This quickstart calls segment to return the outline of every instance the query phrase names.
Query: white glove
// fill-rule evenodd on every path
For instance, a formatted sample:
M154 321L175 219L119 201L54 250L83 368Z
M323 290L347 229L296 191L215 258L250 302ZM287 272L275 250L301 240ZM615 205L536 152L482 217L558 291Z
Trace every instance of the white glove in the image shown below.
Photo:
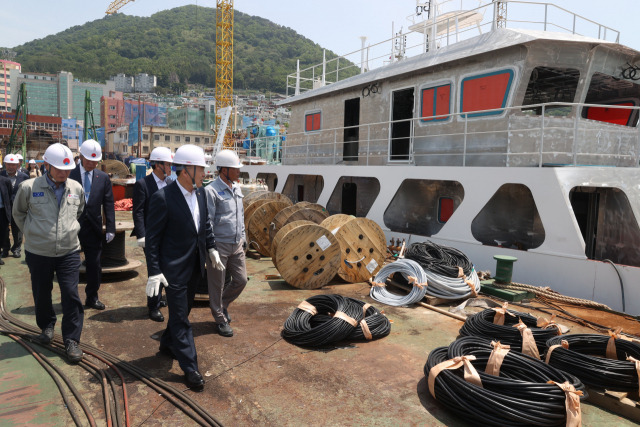
M111 242L114 239L115 235L114 233L108 232L107 232L105 237L106 241L107 244Z
M225 267L222 263L220 259L219 254L215 249L212 248L208 250L211 261L214 268L221 271L225 269Z
M137 238L137 243L139 247L144 248L145 248L145 237L143 237L138 239Z
M162 273L157 275L151 276L148 279L146 287L146 293L148 297L153 297L159 294L161 284L168 288L168 283L166 279Z

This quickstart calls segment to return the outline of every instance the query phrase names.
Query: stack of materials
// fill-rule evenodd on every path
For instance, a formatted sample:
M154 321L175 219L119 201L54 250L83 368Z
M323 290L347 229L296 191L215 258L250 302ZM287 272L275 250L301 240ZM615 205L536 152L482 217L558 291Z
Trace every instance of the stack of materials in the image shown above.
M381 338L389 334L391 328L389 320L381 312L371 305L358 300L334 294L313 296L302 302L285 321L282 337L293 344L304 347L317 347L341 341L363 341Z
M427 287L427 278L425 273L421 266L414 261L407 259L400 259L384 266L378 273L373 280L370 292L370 297L375 300L384 304L395 306L409 305L417 302L423 299L425 295ZM405 295L399 295L388 291L386 287L386 280L397 273L401 274L409 283L413 285L409 294Z

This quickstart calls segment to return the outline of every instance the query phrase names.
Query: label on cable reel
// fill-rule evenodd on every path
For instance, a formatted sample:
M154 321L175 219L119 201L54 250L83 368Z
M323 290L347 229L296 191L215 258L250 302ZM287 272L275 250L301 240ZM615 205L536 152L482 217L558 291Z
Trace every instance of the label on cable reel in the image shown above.
M331 243L327 237L323 235L318 239L316 240L316 244L324 251L329 247L331 246Z
M366 269L371 273L378 267L378 263L374 260L376 259L371 259L371 261L366 265Z

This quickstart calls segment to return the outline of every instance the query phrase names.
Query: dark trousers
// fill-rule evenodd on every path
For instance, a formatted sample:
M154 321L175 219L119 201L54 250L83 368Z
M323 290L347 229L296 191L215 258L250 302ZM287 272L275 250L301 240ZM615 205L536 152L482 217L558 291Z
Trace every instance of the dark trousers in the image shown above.
M9 238L9 234L8 232L0 242L4 242L2 247L2 251L6 253L10 250L13 252L20 251L23 239L23 234L13 219L11 221L11 233L13 240L13 244L12 246Z
M187 284L182 284L170 283L164 292L166 292L169 314L167 326L161 337L160 346L171 349L176 357L182 370L186 373L191 371L198 370L196 349L191 325L188 318L194 299L198 282L202 279L198 259L195 264L190 280Z
M82 330L84 314L83 306L78 294L80 258L79 252L75 252L59 257L50 257L38 255L26 251L25 258L30 271L36 318L36 323L41 330L50 327L54 327L57 319L53 307L52 300L53 278L55 272L60 289L63 316L62 319L62 335L64 340L70 339L79 342Z
M147 295L147 306L150 311L159 309L160 307L163 286L160 286L159 290L157 295L153 297L148 297ZM146 248L143 248L143 252L144 252L146 257Z
M0 208L0 242L4 242L3 247L7 240L9 235L9 220L7 219L6 210L5 208Z
M98 292L101 282L101 258L103 242L103 235L98 236L93 233L83 233L82 230L79 234L79 238L85 258L86 271L85 275L87 283L85 290L86 297L86 301L90 303L98 300Z

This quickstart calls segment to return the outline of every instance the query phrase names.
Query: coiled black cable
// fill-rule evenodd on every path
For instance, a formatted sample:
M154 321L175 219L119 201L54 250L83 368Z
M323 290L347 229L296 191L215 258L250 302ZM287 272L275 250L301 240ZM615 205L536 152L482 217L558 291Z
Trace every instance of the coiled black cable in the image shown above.
M373 340L387 336L391 330L391 325L389 319L375 307L369 304L364 314L364 318L348 337L348 340L353 341ZM362 309L366 304L362 301L346 297L350 304L356 305ZM365 321L371 336L371 337L367 339L362 324Z
M500 377L483 372L493 349L489 340L475 337L464 337L454 342L448 347L439 347L430 353L424 368L424 373L428 380L430 370L438 364L459 356L473 356L477 358L470 363L477 369L482 383L482 388L463 380L462 369L450 370L442 370L435 379L434 390L435 397L441 404L461 417L475 425L519 426L526 425L551 426L564 425L566 419L565 392L556 385L546 383L550 380L559 383L569 382L578 391L584 392L584 385L576 377L549 366L538 360L514 351L509 351L505 357L500 369Z
M473 265L465 254L454 248L436 244L430 241L412 243L408 248L404 257L416 261L424 269L446 277L455 278L459 277L459 267L461 267L466 276L470 276L473 268Z
M493 324L493 319L497 312L491 309L486 309L481 312L468 317L459 332L460 336L476 336L499 341L506 345L510 345L512 349L521 352L522 350L522 336L519 330L515 326L520 320L530 328L540 355L545 351L547 339L548 340L558 335L558 328L552 327L545 329L537 327L537 319L533 316L529 314L509 310L514 316L506 314L504 325Z
M639 386L638 375L633 362L625 359L630 356L640 361L640 346L630 341L622 339L615 339L617 360L606 358L606 350L609 336L594 334L571 334L552 338L547 341L547 352L551 346L561 344L564 339L569 343L568 349L561 347L556 347L551 353L549 360L550 365L563 370L576 376L586 384L595 388L626 392L631 391L637 391Z

